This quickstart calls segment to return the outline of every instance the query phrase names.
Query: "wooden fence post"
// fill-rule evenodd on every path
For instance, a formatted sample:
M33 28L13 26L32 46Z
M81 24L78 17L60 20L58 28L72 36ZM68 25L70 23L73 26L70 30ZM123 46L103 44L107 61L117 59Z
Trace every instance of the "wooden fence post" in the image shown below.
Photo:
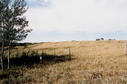
M16 57L18 57L18 48L16 48Z
M40 57L40 63L44 63L43 62L45 55L45 51L43 49Z
M127 44L125 40L124 45L124 54L127 55Z
M43 59L41 55L40 57L40 63L42 63L42 59Z
M71 48L69 48L69 60L71 60Z
M55 47L53 50L54 57L56 55L55 51Z

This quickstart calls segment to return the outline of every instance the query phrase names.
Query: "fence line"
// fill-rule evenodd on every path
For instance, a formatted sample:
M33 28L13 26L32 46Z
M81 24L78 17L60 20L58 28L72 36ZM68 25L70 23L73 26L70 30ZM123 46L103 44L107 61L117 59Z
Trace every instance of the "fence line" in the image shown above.
M62 55L66 55L71 56L72 52L71 53L71 48L52 48L48 49L44 48L46 49L42 49L42 53L44 53L56 56Z

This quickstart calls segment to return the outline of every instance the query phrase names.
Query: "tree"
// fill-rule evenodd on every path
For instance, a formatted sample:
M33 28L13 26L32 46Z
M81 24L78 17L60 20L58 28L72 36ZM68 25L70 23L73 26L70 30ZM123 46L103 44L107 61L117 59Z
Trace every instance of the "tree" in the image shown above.
M2 1L0 1L0 34L1 48L1 67L3 72L4 70L3 64L4 50L4 36L3 33L4 35L3 22L3 17L4 11L3 13L4 7L4 3L3 5Z
M10 53L10 49L11 43L16 42L23 40L27 37L28 33L32 31L31 29L28 29L28 21L27 21L25 16L22 15L27 11L28 8L26 6L26 2L23 0L2 0L2 4L4 5L4 4L6 5L4 12L2 13L4 17L2 20L3 20L3 26L4 24L3 29L5 30L2 30L3 34L3 40L4 40L2 44L3 45L5 41L7 43L8 47L8 68L9 70L9 65Z

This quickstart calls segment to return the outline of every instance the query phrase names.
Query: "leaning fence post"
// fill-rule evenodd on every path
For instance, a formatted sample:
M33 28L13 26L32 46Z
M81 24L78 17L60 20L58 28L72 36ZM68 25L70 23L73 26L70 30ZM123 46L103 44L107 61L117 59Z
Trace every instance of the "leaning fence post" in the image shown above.
M69 48L69 60L71 60L71 48Z

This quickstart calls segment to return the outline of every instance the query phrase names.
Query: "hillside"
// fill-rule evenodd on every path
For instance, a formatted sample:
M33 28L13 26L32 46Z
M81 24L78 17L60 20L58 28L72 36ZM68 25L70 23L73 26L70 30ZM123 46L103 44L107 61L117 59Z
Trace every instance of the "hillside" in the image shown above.
M125 55L124 54L124 41L75 41L71 42L52 42L36 44L28 46L28 48L32 49L41 53L42 52L49 54L54 54L54 52L56 56L62 56L62 54L68 54L68 48L72 49L71 50L72 60L65 61L61 62L52 63L44 65L43 64L38 66L38 65L33 68L30 68L23 72L25 77L26 76L28 77L32 80L27 83L40 84L114 84L118 83L122 84L127 83L127 56Z

